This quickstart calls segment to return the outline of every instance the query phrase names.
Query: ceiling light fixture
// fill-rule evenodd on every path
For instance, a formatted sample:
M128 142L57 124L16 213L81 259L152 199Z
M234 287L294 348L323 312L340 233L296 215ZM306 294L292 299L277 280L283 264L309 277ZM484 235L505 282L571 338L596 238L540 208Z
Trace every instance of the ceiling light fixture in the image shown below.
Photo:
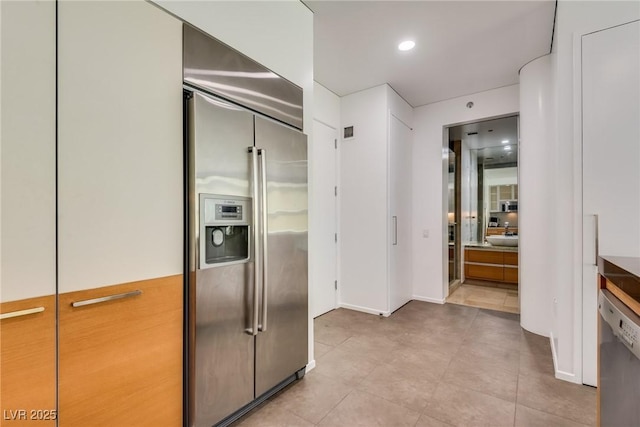
M407 40L402 42L398 45L398 49L402 51L407 51L413 49L415 46L415 42L410 40Z
M506 151L510 151L511 149L511 147L509 146L505 146L504 149Z
M506 144L509 143L509 140L502 140L501 142L502 144Z

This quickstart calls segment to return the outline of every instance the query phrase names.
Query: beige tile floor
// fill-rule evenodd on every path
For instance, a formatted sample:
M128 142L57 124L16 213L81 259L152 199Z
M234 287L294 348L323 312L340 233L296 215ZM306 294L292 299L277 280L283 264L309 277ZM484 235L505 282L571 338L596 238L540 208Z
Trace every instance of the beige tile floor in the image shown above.
M465 283L461 285L451 293L447 299L448 303L458 304L475 307L512 313L519 313L518 290L505 289L493 287L473 285Z
M441 305L412 301L386 319L340 308L315 319L315 355L317 366L300 381L293 384L237 422L238 426L330 426L341 427L364 426L404 426L421 427L454 426L582 426L595 424L596 392L594 388L555 380L548 339L524 331L520 328L518 315L451 304Z

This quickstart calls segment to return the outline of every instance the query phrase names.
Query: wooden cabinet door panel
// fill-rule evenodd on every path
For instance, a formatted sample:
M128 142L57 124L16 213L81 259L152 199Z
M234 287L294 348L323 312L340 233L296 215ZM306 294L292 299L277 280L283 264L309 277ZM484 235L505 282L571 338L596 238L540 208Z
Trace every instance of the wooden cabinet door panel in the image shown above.
M496 264L503 265L503 253L499 251L485 250L475 250L467 249L465 252L465 262L474 262L490 264Z
M4 314L41 307L44 311L17 317L13 317L0 320L0 398L2 414L0 425L9 427L18 426L55 426L55 413L48 412L49 420L37 418L45 418L45 411L55 411L56 407L56 346L56 316L55 295L1 303L0 312ZM31 414L31 410L41 410L44 412ZM16 411L25 410L24 414Z
M511 265L518 266L518 253L516 252L504 252L504 264L507 265Z
M508 267L504 267L504 281L508 283L518 283L518 268Z
M465 264L465 276L468 278L484 280L499 281L503 281L503 272L504 268L501 266L492 266L472 264Z
M59 421L61 427L88 426L182 426L182 360L183 308L182 275L156 279L63 294L59 295ZM73 307L71 303L133 292L138 289L142 294L78 307Z

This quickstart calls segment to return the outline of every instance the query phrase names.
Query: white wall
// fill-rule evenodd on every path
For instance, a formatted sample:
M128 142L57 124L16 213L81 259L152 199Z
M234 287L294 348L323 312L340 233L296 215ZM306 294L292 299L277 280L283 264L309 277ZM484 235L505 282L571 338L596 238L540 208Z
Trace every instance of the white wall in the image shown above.
M302 3L296 0L276 1L195 1L156 0L155 3L181 19L197 27L303 88L304 128L306 134L311 131L313 116L313 103L312 96L314 87L313 76L313 13Z
M341 127L354 126L354 138L339 141L340 159L340 233L339 237L340 265L340 304L365 311L383 313L388 312L387 263L387 157L387 84L352 94L341 98Z
M390 86L386 85L388 109L395 116L408 127L411 128L413 127L414 119L413 115L415 110Z
M557 272L553 279L555 301L553 327L557 355L556 376L579 382L582 376L581 337L581 321L582 299L581 292L582 256L581 143L579 137L581 104L575 101L579 91L579 82L575 77L574 70L578 68L574 54L574 37L635 20L640 19L640 2L622 1L579 1L562 0L558 3L555 51L558 55L556 71L557 75L557 142L554 151L554 166L557 188L554 202L556 217ZM573 211L572 217L566 214Z
M318 83L314 81L314 93L313 97L314 105L313 113L314 119L319 121L335 129L340 129L340 122L341 118L340 113L340 97L335 94Z
M554 277L554 260L557 255L554 236L557 213L552 202L556 187L553 165L553 151L555 144L555 122L554 75L555 55L546 55L529 63L522 68L520 75L520 137L519 152L520 156L519 213L520 256L519 287L521 306L521 326L527 330L543 336L549 336L551 331L552 307L553 292L550 278Z
M447 162L448 152L443 149L443 127L476 121L487 118L514 114L519 111L519 92L518 85L505 87L414 108L413 188L413 282L415 299L436 302L443 302L448 290L448 246L446 237L447 229L447 199L446 194L448 183ZM470 101L474 101L474 107L470 109L465 106ZM423 238L423 230L428 230L429 238Z
M0 301L4 302L55 294L55 58L55 4L51 2L24 1L20 2L4 2L0 3L1 15L1 123L0 150L1 216Z

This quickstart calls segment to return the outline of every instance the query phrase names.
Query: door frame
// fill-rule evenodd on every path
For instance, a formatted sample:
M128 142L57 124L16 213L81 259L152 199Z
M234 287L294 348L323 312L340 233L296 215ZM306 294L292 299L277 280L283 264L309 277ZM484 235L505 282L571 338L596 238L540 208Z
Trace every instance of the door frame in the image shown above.
M332 130L334 141L334 184L337 189L337 193L335 199L333 215L335 219L335 232L338 237L335 247L335 280L338 286L334 293L334 301L332 310L339 307L340 295L340 239L340 223L339 219L340 205L340 151L340 140L339 129L315 117L313 119L314 125L317 123ZM328 311L317 315L314 304L314 298L311 299L311 318L313 319L327 313ZM314 213L324 213L324 206L313 206ZM315 294L317 287L321 285L316 282L314 277L312 284L313 289L310 295ZM314 145L320 143L318 136L314 131ZM314 239L321 237L314 233ZM313 189L313 193L318 194L317 189ZM317 176L317 171L313 171L313 175ZM313 264L314 269L317 267L315 261Z

